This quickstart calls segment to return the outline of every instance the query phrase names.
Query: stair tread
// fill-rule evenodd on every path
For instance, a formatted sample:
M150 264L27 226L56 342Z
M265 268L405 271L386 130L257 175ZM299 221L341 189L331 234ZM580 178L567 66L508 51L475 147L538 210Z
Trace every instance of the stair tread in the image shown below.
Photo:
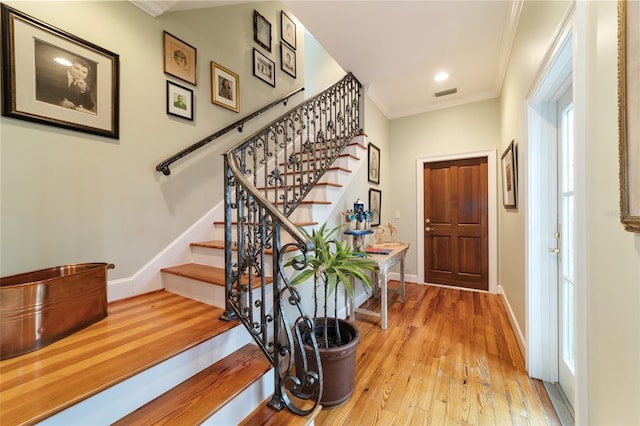
M248 344L200 372L114 423L114 425L184 424L199 424L207 419L250 385L270 370L271 366L258 347L252 344Z
M314 420L316 416L320 413L322 406L318 405L311 413L306 416L300 416L295 414L286 408L284 408L280 411L277 411L267 405L267 401L264 401L248 416L239 423L238 426L251 426L255 425L268 426L276 426L280 425L295 426L305 426L311 424Z
M358 161L361 159L357 156L349 153L344 153L336 156L336 160L338 158L350 158ZM303 159L300 161L306 163L308 162L321 161L323 161L327 159L325 157L315 158L316 157L312 158L307 157ZM280 165L284 165L287 163L281 162ZM300 154L300 152L296 152L295 154Z
M311 205L316 204L325 205L329 205L333 203L330 201L310 200L304 200L300 202L299 205ZM284 204L284 202L278 202L275 204L280 205Z
M214 285L225 286L225 272L224 268L217 267L195 263L187 263L170 267L162 268L161 271L183 277L193 279ZM254 288L260 286L260 277L256 275L252 275L254 286ZM272 283L272 278L270 277L265 277L266 283ZM246 275L243 279L243 283L247 283L249 278Z
M313 221L309 221L305 222L297 222L293 224L298 227L313 226L317 225L320 223ZM223 221L214 221L214 225L223 225L226 223ZM237 225L238 221L232 221L232 225Z
M343 187L343 185L338 183L330 182L317 182L313 185L317 187L322 186L330 186L334 187L339 188ZM264 190L266 189L273 190L277 188L280 189L285 187L281 185L277 186L261 187L257 187L258 190ZM290 184L287 186L290 188L296 188L301 186L299 182L298 183Z
M336 166L332 166L327 169L327 171L339 171L348 173L352 173L352 170L348 169L348 168ZM282 173L284 175L300 174L298 173L300 172L291 171L287 171Z
M162 290L110 303L106 318L57 342L33 352L0 361L0 374L2 381L0 392L0 404L2 408L2 424L36 423L199 344L238 325L238 321L228 322L218 320L224 310Z
M196 247L200 247L216 249L225 250L225 244L224 240L209 240L207 241L193 242L189 245ZM265 253L270 255L274 254L272 249L265 249ZM296 247L290 247L285 251L287 252L296 250ZM235 246L231 248L233 251L237 251L237 249Z

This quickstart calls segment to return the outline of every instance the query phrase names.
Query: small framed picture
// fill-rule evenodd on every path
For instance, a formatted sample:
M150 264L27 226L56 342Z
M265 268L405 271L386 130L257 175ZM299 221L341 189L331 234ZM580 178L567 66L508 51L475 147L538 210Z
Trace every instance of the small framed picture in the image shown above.
M167 114L173 115L193 121L193 91L187 88L170 81L167 81Z
M275 87L276 83L276 79L275 75L276 71L275 67L275 63L260 52L254 48L253 51L253 75L274 87Z
M211 64L211 77L212 99L212 103L218 105L236 112L240 112L239 101L239 79L238 74L234 73L228 69L212 61Z
M379 226L381 222L380 217L381 219L381 191L379 190L369 188L369 209L372 213L372 217L371 226Z
M284 11L281 11L281 39L291 47L291 48L296 49L296 25L294 21L290 18L287 15Z
M380 184L380 149L372 143L368 143L368 181L373 183Z
M107 50L2 4L1 9L3 54L2 59L2 115L13 118L119 139L119 56Z
M503 204L505 208L515 209L517 206L517 160L516 149L514 141L511 142L505 151L502 156L502 164L503 186L502 194L503 196Z
M197 85L197 49L165 31L163 31L164 67L165 73L194 85Z
M294 78L296 78L296 52L287 45L285 43L281 43L281 70L288 74Z
M271 32L271 23L264 17L258 12L254 9L253 23L254 41L269 52L271 52L272 33Z

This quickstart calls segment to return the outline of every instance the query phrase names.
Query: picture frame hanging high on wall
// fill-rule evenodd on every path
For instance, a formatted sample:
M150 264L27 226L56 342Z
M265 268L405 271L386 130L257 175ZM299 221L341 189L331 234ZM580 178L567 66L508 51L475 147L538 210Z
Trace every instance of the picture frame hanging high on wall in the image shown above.
M274 87L276 86L276 75L275 63L263 54L254 48L253 51L253 75L257 77L265 82L270 85Z
M370 142L368 144L368 181L376 184L380 184L380 149L376 146Z
M163 43L164 73L165 73L196 86L197 86L197 49L189 44L167 32L163 30Z
M640 124L637 119L640 114L640 3L635 1L618 0L618 99L619 155L620 219L626 231L640 233Z
M296 52L287 45L285 43L281 43L281 70L292 77L296 79Z
M2 59L2 115L8 117L119 139L119 56L103 48L2 4L1 11L3 54Z
M294 21L283 11L281 11L281 39L291 47L295 50L296 48L296 25Z
M515 141L512 140L502 155L502 178L503 183L502 188L503 206L508 209L513 209L517 208L517 158Z
M170 81L167 81L167 113L176 116L192 121L194 117L193 110L193 91L190 89L182 86Z
M212 61L211 64L211 77L212 99L212 103L218 105L236 112L240 112L239 101L239 76L230 70Z
M271 52L272 37L271 24L269 21L256 10L254 10L253 21L253 25L254 41L259 45L269 52Z

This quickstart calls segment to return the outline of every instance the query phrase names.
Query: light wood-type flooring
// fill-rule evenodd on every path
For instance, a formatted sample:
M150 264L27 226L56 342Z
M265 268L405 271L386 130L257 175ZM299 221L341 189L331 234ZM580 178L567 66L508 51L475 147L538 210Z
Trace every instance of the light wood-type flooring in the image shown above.
M339 407L321 412L314 423L319 426L340 425L560 425L541 382L529 378L525 370L523 358L500 296L489 294L407 283L405 305L401 304L398 295L389 293L389 322L387 330L380 330L380 318L356 313L356 322L361 334L361 342L357 353L356 389L349 401ZM376 299L370 299L367 308L380 309ZM398 282L390 282L390 288L398 288Z

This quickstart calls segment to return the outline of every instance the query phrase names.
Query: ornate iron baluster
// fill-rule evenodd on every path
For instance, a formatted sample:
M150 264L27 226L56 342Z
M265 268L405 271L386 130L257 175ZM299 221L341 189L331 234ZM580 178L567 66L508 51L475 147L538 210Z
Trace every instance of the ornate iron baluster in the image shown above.
M306 254L314 249L313 245L288 218L340 154L353 137L361 133L360 121L361 85L351 73L320 94L297 106L225 154L225 265L227 309L223 319L238 318L250 332L254 339L274 368L275 380L274 394L269 405L279 410L286 406L297 414L306 415L316 407L322 394L322 372L312 319L303 312L300 293L290 285L290 279L283 267L287 250L294 249ZM283 231L293 239L293 243L281 244L281 235ZM272 268L271 299L268 290L269 280L267 266ZM271 265L266 265L269 251L272 255ZM294 264L294 270L303 268L305 264ZM301 356L296 360L294 356L296 352ZM305 336L311 341L302 341Z

